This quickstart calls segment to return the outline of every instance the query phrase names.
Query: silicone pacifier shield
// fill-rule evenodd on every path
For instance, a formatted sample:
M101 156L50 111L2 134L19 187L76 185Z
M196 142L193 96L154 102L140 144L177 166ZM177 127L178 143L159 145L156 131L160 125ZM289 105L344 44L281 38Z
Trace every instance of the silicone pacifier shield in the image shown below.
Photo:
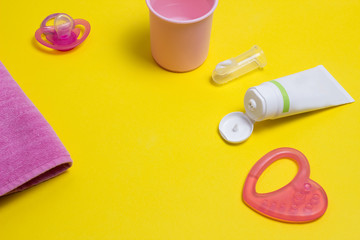
M304 155L300 151L290 148L279 148L268 153L259 160L253 167L249 173L245 182L243 190L243 201L250 207L259 213L266 216L280 221L291 222L307 222L315 220L322 216L325 212L328 204L327 195L321 186L313 180L309 179L310 171L309 163ZM255 188L258 180L263 171L274 162L284 158L288 158L296 162L298 166L298 172L294 179L287 185L275 191L268 193L257 193Z

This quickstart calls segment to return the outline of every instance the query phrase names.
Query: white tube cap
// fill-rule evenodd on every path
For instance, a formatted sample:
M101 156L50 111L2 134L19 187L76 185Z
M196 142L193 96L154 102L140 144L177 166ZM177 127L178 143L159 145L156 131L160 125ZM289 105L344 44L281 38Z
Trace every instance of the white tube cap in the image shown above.
M242 112L234 112L227 114L220 122L219 127L219 131L221 135L224 140L230 143L239 143L243 142L249 138L253 131L253 129L254 121L250 119L247 115Z

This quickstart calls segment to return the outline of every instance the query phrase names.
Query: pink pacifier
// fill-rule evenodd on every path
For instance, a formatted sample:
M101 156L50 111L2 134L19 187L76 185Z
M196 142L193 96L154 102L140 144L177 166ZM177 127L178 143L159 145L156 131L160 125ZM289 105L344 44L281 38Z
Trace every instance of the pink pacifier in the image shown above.
M80 44L86 39L89 34L91 28L89 23L83 19L77 19L73 20L70 16L64 13L56 13L50 15L43 20L39 29L36 31L35 36L36 40L43 45L50 48L62 51L70 50ZM48 21L52 20L53 18L54 22L53 26L48 26L46 25ZM84 29L82 36L78 39L82 29L77 26L82 25ZM45 35L47 42L42 37L43 33Z
M243 192L243 200L249 207L261 214L279 221L292 222L309 222L317 219L323 215L327 208L328 202L326 193L320 185L309 178L310 172L310 166L305 156L300 151L290 148L279 148L268 153L259 160L253 167L249 173L245 182ZM287 185L275 191L268 193L257 193L255 188L258 180L263 171L274 162L283 158L287 158L296 162L298 166L298 172L294 179Z

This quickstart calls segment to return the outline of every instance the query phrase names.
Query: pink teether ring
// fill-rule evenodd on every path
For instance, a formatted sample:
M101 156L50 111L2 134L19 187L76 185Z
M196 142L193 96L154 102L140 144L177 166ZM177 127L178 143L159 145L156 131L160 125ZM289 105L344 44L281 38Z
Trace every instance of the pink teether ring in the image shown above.
M80 44L86 39L89 34L91 29L90 25L86 20L82 19L77 19L73 20L69 15L62 13L56 13L50 15L44 19L42 23L40 28L36 31L35 36L36 40L43 45L50 48L62 51L70 50ZM79 40L78 38L82 30L77 26L82 25L84 28L83 34ZM47 22L54 19L54 26L46 26ZM47 42L42 37L43 33L45 35Z
M290 148L279 148L268 153L259 160L253 167L249 173L245 182L243 190L243 199L246 204L254 210L263 215L280 221L291 222L307 222L315 220L322 216L325 212L327 208L328 202L326 193L320 185L309 178L310 172L310 166L305 156L300 151ZM255 188L258 180L263 171L274 162L283 158L288 158L296 162L298 166L298 172L294 179L289 184L275 191L268 193L257 193Z

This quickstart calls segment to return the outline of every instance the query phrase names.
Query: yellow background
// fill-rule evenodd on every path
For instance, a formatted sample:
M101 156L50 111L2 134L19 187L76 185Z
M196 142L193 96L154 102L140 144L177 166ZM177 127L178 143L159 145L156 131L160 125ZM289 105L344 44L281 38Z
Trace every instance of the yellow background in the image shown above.
M0 59L25 92L53 127L72 156L75 164L65 174L23 192L0 198L0 239L52 239L90 239L354 239L359 237L360 193L360 143L359 102L339 107L255 124L254 132L248 141L240 145L228 145L220 137L217 131L218 122L228 113L245 109L242 100L247 88L261 83L323 64L356 101L360 101L360 0L318 1L221 0L215 12L209 55L205 63L195 71L179 74L168 72L157 66L152 59L150 51L148 11L144 0L58 1L20 1L0 0ZM311 169L311 178L321 184L328 194L329 204L327 212L317 221L306 224L289 224L270 220L249 209L241 200L242 187L247 174L255 162L271 149L285 146L299 149L309 158ZM89 37L82 45L70 52L49 52L34 42L34 33L46 16L56 12L65 12L76 18L84 18L90 22L92 29ZM269 63L263 71L257 71L219 88L210 83L211 73L217 63L246 51L255 44L262 47ZM262 176L258 189L263 192L274 189L287 183L296 172L295 164L286 159L276 163Z

